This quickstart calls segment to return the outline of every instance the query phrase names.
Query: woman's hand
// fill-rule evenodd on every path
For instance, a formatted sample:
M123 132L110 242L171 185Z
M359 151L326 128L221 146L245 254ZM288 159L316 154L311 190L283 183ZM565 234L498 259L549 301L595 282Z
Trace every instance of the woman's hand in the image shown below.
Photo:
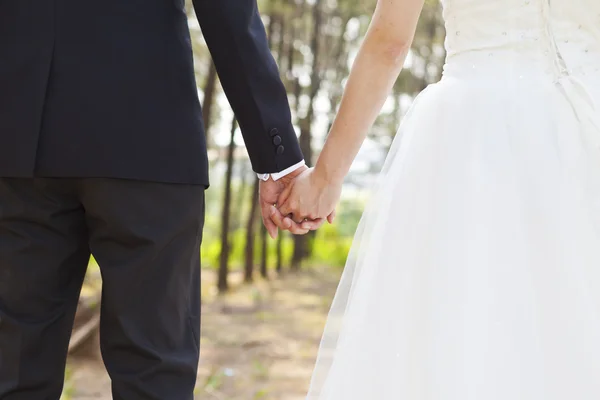
M315 230L323 224L326 218L331 224L335 216L335 208L340 198L342 186L342 181L332 181L328 180L312 167L299 175L281 194L277 202L279 214L285 216L295 222L308 229Z
M280 196L287 186L288 188L295 178L308 168L304 166L276 181L270 178L266 181L261 180L259 183L259 204L261 209L262 219L265 226L271 238L275 239L278 234L278 228L289 231L293 234L298 235L309 233L310 227L302 227L298 224L294 223L291 219L285 218L281 215L273 215L273 212L279 213L273 205L277 203Z

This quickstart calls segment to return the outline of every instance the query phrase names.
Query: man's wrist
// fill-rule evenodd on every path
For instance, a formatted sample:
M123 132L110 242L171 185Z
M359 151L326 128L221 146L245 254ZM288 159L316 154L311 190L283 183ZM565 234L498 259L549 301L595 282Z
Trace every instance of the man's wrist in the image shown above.
M276 181L292 173L305 166L306 165L304 160L303 160L298 163L291 166L277 173L257 174L258 178L264 181L266 181L270 178L271 178L275 181Z

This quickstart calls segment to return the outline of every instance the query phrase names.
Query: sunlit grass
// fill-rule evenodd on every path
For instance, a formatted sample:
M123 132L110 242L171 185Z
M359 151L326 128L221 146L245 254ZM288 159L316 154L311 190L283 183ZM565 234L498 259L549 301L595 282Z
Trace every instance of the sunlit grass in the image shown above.
M71 400L74 394L74 388L72 382L72 370L68 367L67 366L65 373L65 377L62 395L61 394L60 400Z

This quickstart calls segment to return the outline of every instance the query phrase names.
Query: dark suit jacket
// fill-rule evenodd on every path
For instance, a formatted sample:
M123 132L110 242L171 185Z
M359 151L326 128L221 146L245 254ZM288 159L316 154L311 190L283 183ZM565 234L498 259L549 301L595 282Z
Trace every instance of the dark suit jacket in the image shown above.
M106 177L208 185L206 146L194 72L190 37L183 0L0 0L0 177ZM194 7L225 91L238 119L255 172L278 172L300 161L302 156L292 125L288 101L274 60L268 49L264 27L260 19L255 0L194 0Z

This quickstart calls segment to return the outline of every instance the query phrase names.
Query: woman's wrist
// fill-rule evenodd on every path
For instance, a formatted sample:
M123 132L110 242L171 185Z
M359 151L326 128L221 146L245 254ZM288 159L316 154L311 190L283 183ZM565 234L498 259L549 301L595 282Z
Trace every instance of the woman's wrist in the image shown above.
M318 181L323 183L323 185L341 185L345 177L346 173L339 166L331 165L319 159L316 164L314 169L314 173Z

